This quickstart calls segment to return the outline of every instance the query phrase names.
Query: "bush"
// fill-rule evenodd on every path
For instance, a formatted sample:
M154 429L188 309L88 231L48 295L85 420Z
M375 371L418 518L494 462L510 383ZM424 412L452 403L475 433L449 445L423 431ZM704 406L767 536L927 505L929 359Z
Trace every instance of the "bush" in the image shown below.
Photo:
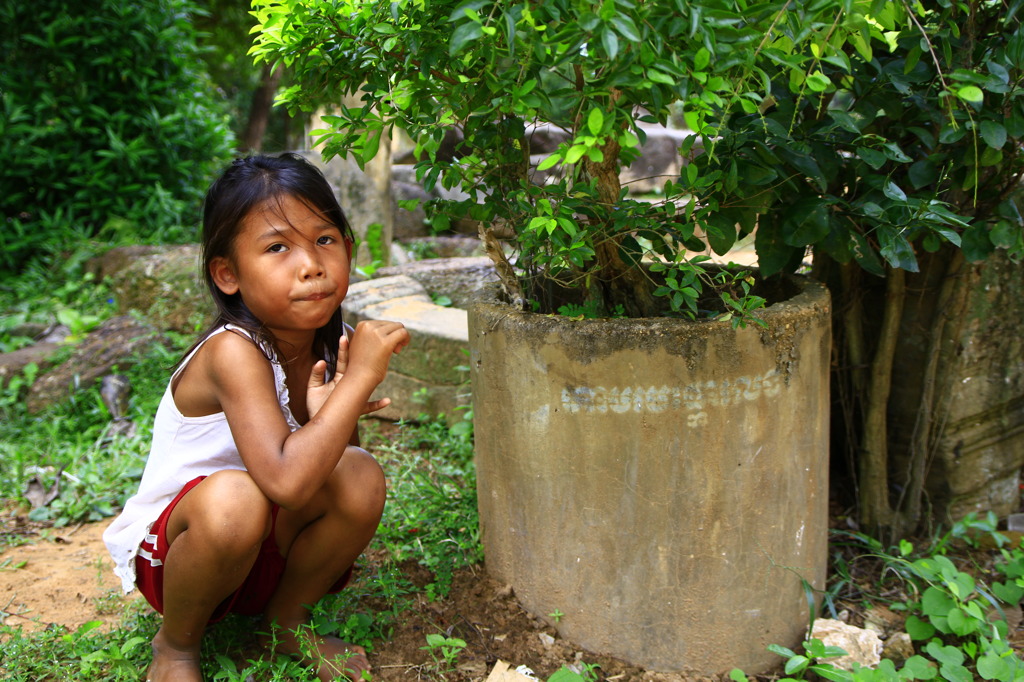
M5 246L0 259L0 271L11 270L28 258L60 249L71 239L98 237L128 239L173 238L179 225L195 223L202 193L213 171L230 155L231 141L226 119L200 63L195 32L188 17L195 7L190 0L100 0L91 4L60 0L0 3L0 198Z

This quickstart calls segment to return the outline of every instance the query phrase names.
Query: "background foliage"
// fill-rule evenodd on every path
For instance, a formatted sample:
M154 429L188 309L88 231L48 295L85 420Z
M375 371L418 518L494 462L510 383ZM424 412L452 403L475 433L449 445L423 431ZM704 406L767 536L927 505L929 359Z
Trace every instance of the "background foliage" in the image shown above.
M4 249L0 255L0 270L14 270L27 258L64 247L69 241L116 234L122 237L147 240L180 238L185 225L194 225L202 194L214 170L229 156L231 141L223 111L215 100L197 54L196 33L190 22L192 0L101 0L93 3L43 0L0 3L0 208L3 218Z

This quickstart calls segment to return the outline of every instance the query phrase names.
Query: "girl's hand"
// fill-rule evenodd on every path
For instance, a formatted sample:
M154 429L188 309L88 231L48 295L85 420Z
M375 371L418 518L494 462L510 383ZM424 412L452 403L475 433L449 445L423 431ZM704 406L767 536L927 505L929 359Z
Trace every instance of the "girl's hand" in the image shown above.
M359 380L371 382L374 387L384 380L391 356L400 352L410 341L409 333L401 323L377 320L364 320L357 325L352 337L349 350L346 354L346 368L350 378L357 376Z
M307 408L310 419L317 413L337 386L349 368L349 347L350 343L348 337L343 335L339 340L336 370L330 382L326 381L326 373L327 365L325 361L319 361L314 365L307 388ZM385 323L384 338L391 336L389 340L395 342L392 353L398 353L408 342L408 333L400 323ZM391 398L384 398L379 400L368 401L361 411L361 415L372 413L391 404ZM388 355L384 362L384 372L386 373Z

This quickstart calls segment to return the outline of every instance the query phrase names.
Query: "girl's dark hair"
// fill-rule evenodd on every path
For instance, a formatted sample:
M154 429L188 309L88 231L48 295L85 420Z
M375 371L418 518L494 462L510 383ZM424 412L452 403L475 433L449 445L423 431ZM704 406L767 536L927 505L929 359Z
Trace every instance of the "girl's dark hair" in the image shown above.
M271 335L245 305L239 292L228 296L214 283L210 270L211 262L216 258L232 258L234 241L241 229L243 221L251 212L268 202L290 196L300 199L319 215L338 227L344 238L354 242L353 233L330 185L318 169L299 154L286 153L275 157L259 155L236 159L209 188L203 205L202 252L201 265L204 279L217 309L217 318L195 343L193 350L216 329L225 324L235 325L251 333L268 360L276 357ZM344 328L340 306L328 323L316 331L313 352L327 360L330 374L335 371L338 344Z

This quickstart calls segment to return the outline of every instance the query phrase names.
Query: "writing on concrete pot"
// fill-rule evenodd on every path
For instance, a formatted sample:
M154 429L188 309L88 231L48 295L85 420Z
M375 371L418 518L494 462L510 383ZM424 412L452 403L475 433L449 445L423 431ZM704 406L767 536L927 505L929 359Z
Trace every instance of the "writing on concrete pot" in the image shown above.
M747 376L717 381L707 381L683 386L567 387L562 390L561 397L562 407L571 414L644 413L658 413L674 411L689 412L688 419L691 427L703 424L706 418L705 410L710 407L730 407L742 402L777 396L780 390L780 378L776 370L772 369L758 376Z

